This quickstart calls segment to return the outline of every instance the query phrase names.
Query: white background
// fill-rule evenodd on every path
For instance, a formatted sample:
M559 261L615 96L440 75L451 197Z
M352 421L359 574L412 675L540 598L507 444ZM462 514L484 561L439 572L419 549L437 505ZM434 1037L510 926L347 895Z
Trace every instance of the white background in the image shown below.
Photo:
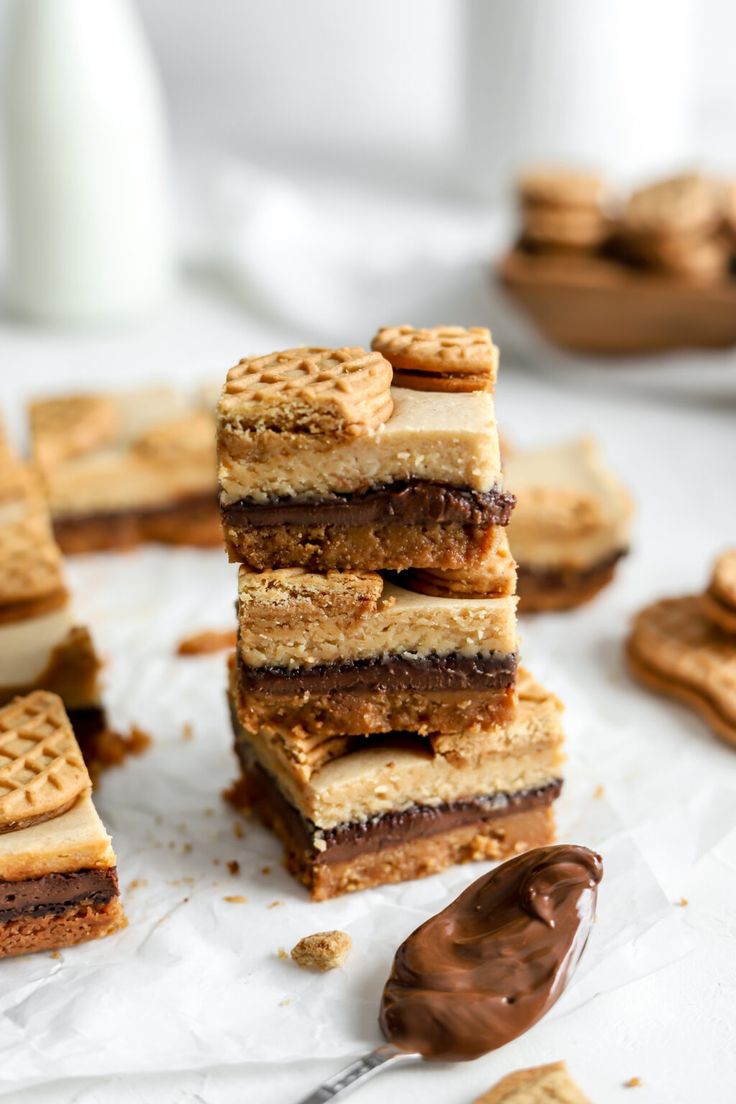
M499 190L515 159L538 152L534 104L571 88L612 45L571 0L553 0L573 68L559 71L560 85L532 86L548 54L539 28L554 30L531 0L515 0L529 22L529 48L514 54L518 97L486 100L491 61L503 56L504 37L467 36L468 28L488 27L488 11L505 27L510 3L467 4L442 0L280 2L144 0L140 7L164 76L171 112L187 273L167 312L137 330L111 334L35 331L0 317L0 378L4 411L21 440L23 402L31 394L77 386L220 377L240 356L312 339L366 342L379 325L395 321L489 324L501 336L509 329L507 307L491 296L486 259L500 240L491 214L457 205L461 196ZM631 685L620 660L629 615L661 594L691 592L703 586L713 554L736 539L735 359L729 354L648 368L575 364L560 370L557 359L528 345L523 362L505 341L497 410L504 433L523 444L592 431L638 500L634 550L612 587L593 605L572 615L543 617L523 624L524 659L567 702L572 774L605 787L606 799L641 848L670 901L690 901L671 915L694 939L691 953L622 988L608 991L484 1061L458 1069L388 1073L355 1098L367 1103L415 1094L431 1104L467 1104L508 1069L564 1058L591 1099L601 1104L634 1099L646 1104L731 1104L736 1082L736 891L736 836L718 837L736 805L736 758L694 716ZM606 127L581 118L578 95L567 132L561 110L546 118L562 153L598 151L602 164L623 175L641 171L670 59L683 57L682 81L692 93L686 118L661 118L660 169L669 169L675 152L736 173L736 73L731 58L736 16L729 1L597 0L603 31L620 10L614 74L623 96L651 84L651 100L626 99L634 139L625 158ZM132 854L127 826L135 811L119 798L139 783L143 812L180 777L179 745L166 694L155 680L171 659L148 624L157 607L137 621L115 588L152 564L146 553L116 567L102 559L72 567L78 602L112 659L108 678L113 720L153 727L157 781L148 783L145 757L106 779L99 796L100 811L116 833L124 888L139 868L161 869L152 853ZM340 1064L340 1058L253 1065L245 1038L238 1066L152 1077L94 1079L12 1094L19 1104L139 1104L144 1101L270 1104L295 1101ZM339 228L274 188L267 178L256 191L272 217L273 238L242 249L243 201L251 194L231 162L248 160L370 193L371 228L395 227L365 273L365 204L358 215L344 202ZM172 553L182 629L221 623L232 602L232 576L213 552L205 575L213 587L201 600L186 588L187 555ZM194 740L212 739L212 801L224 821L217 794L233 769L223 712L214 710ZM288 901L274 916L274 943L305 934L300 891L278 872L274 894ZM190 668L215 703L221 700L222 665L218 656ZM414 196L452 195L455 201L398 212L381 197L399 190ZM490 142L505 114L530 123L528 146L507 142ZM366 952L356 920L356 957L339 984L349 1000ZM156 915L156 892L129 899L131 918L142 924ZM314 234L331 243L316 274L302 263L314 253ZM201 891L256 894L245 870L240 883ZM40 957L33 969L63 974L64 964ZM329 926L330 905L315 908L314 928ZM223 941L235 921L213 907ZM367 1049L377 1041L365 1019L359 1041ZM370 893L350 904L370 918ZM33 1018L26 1028L31 1049L40 1029ZM641 1089L621 1088L632 1075L642 1078ZM205 934L217 954L218 925ZM10 5L0 4L0 40ZM115 608L124 614L122 635L116 631ZM292 993L288 972L277 996ZM259 944L251 953L269 956L274 948ZM256 845L276 855L264 833ZM74 951L63 956L76 977ZM168 576L160 556L154 570ZM319 1021L328 1038L332 1020Z

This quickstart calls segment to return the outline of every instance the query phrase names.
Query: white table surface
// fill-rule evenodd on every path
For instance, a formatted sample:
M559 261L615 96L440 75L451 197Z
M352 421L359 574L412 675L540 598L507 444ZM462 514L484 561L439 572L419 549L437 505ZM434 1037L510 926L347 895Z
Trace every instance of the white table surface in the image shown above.
M620 1101L726 1104L736 1096L736 831L716 843L700 840L701 858L693 865L681 779L691 777L693 790L721 787L736 806L736 752L717 741L689 712L646 693L628 681L621 664L621 643L630 614L650 598L702 588L714 552L736 539L736 407L675 404L628 394L625 374L609 368L606 386L571 390L571 383L503 365L497 403L500 426L512 439L524 444L591 431L598 436L609 459L635 493L638 511L633 551L614 585L591 607L572 613L523 622L523 651L536 671L559 671L558 680L576 684L599 712L608 743L600 759L600 779L610 803L631 828L670 899L690 902L678 912L693 938L692 952L653 974L598 997L566 1016L542 1025L495 1055L464 1067L398 1070L384 1074L354 1097L365 1104L413 1095L430 1104L466 1104L510 1069L564 1058L588 1096L599 1104ZM298 336L255 324L213 289L201 284L184 289L162 318L130 334L62 334L26 329L6 319L0 326L0 374L4 406L15 431L19 428L21 403L30 394L77 385L112 386L141 380L217 378L242 355L298 342ZM146 1101L269 1104L297 1100L336 1068L329 1060L253 1065L244 1052L242 1066L185 1073L56 1083L11 1095L16 1104L123 1104ZM465 323L486 321L480 289L451 320ZM642 1080L639 1089L622 1087L634 1075ZM104 786L99 805L105 815Z

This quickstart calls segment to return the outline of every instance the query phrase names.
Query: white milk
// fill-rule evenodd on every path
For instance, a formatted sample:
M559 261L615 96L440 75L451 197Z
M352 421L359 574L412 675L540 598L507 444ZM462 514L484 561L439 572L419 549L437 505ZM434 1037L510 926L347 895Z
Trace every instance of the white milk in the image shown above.
M127 0L17 0L9 43L6 113L10 264L10 292L14 309L33 320L55 324L85 325L110 324L150 314L165 298L171 278L166 120L160 85L137 15Z

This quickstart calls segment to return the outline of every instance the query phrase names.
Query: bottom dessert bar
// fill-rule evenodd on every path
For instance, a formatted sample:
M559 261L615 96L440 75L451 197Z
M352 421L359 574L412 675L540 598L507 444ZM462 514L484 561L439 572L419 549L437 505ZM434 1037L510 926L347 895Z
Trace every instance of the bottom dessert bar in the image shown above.
M589 601L612 581L618 562L626 555L627 549L622 549L585 568L567 567L544 568L526 566L520 562L518 566L518 579L517 592L520 598L520 613L561 611L575 608Z
M558 780L536 790L509 795L500 794L433 806L420 806L372 818L369 822L341 825L334 830L316 831L284 797L271 777L256 764L243 767L239 797L284 844L286 868L308 888L313 900L323 900L350 892L432 875L452 865L481 860L500 860L528 849L552 843L556 832L551 804L559 795L562 783Z
M554 829L550 806L561 790L562 741L561 704L524 670L520 671L517 714L505 727L424 736L408 732L319 741L311 746L269 729L252 732L243 725L237 683L231 670L230 701L236 749L242 773L235 800L252 809L284 842L288 869L309 887L314 899L433 873L451 864L481 858L498 858L551 841Z
M124 550L145 542L207 547L221 547L223 542L218 502L214 494L194 496L156 508L144 508L106 513L54 516L53 521L54 535L63 552L71 554L93 551Z

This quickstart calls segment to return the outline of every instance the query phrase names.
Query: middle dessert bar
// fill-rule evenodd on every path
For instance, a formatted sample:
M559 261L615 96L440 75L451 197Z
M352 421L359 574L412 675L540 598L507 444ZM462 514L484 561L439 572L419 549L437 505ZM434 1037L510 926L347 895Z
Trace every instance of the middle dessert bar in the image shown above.
M302 566L315 570L396 570L428 566L455 568L474 563L488 549L494 527L508 523L514 500L503 488L493 397L489 392L443 394L391 387L392 366L378 353L355 348L328 350L302 348L244 360L229 372L218 409L218 448L223 528L230 558L256 569Z
M410 591L370 572L329 572L323 575L292 568L253 574L241 567L239 582L237 675L241 722L248 730L274 729L286 734L295 746L315 743L309 737L340 737L403 730L420 733L448 731L500 723L512 716L517 662L516 599L512 594L484 600L438 598ZM513 564L510 560L508 587L513 593Z

